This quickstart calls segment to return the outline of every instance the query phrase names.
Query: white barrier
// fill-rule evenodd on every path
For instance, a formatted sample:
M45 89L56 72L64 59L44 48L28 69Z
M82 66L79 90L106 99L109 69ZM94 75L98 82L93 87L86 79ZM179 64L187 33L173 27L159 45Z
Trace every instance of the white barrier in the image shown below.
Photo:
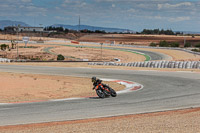
M0 62L6 62L10 63L12 61L10 59L2 58L0 58Z
M104 65L115 66L119 66L136 67L141 67L158 68L169 68L190 69L200 69L200 61L146 61L144 62L138 62L122 63L107 62L103 63L100 62L96 63L88 63L88 65Z

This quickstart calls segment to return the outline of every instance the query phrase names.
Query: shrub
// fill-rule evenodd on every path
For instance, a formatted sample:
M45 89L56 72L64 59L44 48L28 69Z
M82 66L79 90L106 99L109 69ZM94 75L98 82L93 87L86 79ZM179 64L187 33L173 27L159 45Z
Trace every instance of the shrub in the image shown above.
M170 42L172 43L165 41L160 41L159 46L160 47L179 47L181 45L177 42Z
M200 43L198 44L196 44L195 47L199 47L200 49Z
M200 49L192 49L192 51L196 52L200 52Z
M191 47L192 46L190 42L186 42L184 46L185 47Z
M160 47L169 47L169 43L166 41L160 41L159 46Z
M38 57L33 58L35 57L29 59L33 60L37 60L36 61L41 59ZM26 59L26 58L27 57L23 58Z
M60 53L57 57L57 60L64 60L65 59L63 55L61 54Z
M152 44L151 42L149 46L156 47L157 45L157 44L152 42Z
M179 43L177 42L173 42L169 45L172 47L179 47Z
M8 47L9 49L9 45L3 44L0 45L1 49L1 50L5 51Z

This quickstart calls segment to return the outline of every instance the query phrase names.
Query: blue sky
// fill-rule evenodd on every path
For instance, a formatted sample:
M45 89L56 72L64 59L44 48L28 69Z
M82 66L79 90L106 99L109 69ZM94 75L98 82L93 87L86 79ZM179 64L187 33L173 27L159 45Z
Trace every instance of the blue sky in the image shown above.
M63 24L78 25L78 16L81 15L81 24L96 26L110 27L121 28L125 28L130 29L136 31L140 31L145 28L150 29L158 28L162 29L171 29L175 31L200 31L200 0L0 0L0 20L9 20L22 21L27 23L33 26L39 26L39 24L43 24L43 26L54 24Z

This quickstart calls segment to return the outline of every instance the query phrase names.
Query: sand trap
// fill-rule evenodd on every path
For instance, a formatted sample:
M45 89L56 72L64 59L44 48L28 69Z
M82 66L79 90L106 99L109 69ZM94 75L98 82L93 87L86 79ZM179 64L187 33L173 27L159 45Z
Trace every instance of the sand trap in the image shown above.
M37 75L33 74L26 74L8 73L0 72L0 85L1 83L0 92L0 103L18 102L31 101L40 101L52 99L60 99L74 97L96 96L96 92L92 90L92 83L90 78L81 78L62 76ZM119 84L114 82L103 82L109 84L110 86L116 90L121 90L125 88L125 86Z

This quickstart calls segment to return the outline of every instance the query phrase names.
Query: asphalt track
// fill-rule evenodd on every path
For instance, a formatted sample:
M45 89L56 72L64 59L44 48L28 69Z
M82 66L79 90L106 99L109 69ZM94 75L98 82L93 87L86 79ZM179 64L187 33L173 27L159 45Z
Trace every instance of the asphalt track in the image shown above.
M135 53L135 52L137 53L139 53L137 52L142 53L147 56L150 57L150 60L169 60L173 58L168 55L157 52L153 52L144 50L141 50L129 48L124 48L108 47L103 47L103 49L107 49L116 50L126 51L127 53L127 51ZM72 45L60 44L62 46L75 47L79 47L92 48L96 48L101 49L101 47L97 46L89 46L75 45L77 46ZM49 50L53 48L54 47L49 47L44 49L42 49L46 52L52 54L57 55L57 53L54 53ZM75 57L70 57L70 56L67 58L72 58L76 59ZM52 45L59 45L57 44L49 44ZM78 61L79 59L77 57ZM149 62L149 59L148 60Z
M89 98L78 100L71 100L51 101L35 103L7 104L0 104L0 126L9 125L25 124L58 121L75 120L80 119L93 118L113 116L129 114L134 114L152 112L180 109L195 107L200 107L200 73L180 72L170 72L148 71L119 70L107 69L76 68L52 67L28 66L0 65L0 71L12 72L27 73L47 74L54 75L63 75L85 77L89 77L96 76L101 78L118 79L138 82L144 86L144 89L133 92L119 95L115 98L97 99L99 98Z
M173 58L168 55L157 52L153 52L144 50L133 49L129 48L114 48L120 50L125 50L134 52L138 52L143 53L151 58L149 59L153 61L156 60L169 60ZM104 48L111 49L113 48L107 47Z

